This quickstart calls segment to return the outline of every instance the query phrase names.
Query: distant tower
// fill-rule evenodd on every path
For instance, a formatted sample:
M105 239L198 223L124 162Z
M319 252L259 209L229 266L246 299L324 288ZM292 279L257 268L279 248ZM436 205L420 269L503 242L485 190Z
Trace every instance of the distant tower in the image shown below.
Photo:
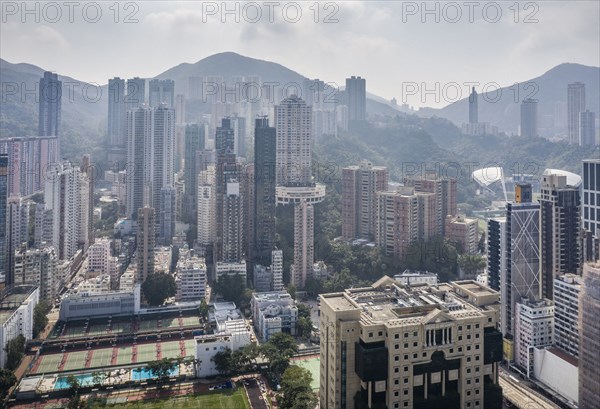
M156 223L155 216L155 209L148 207L144 207L137 210L137 221L138 225L137 229L137 281L141 283L145 281L149 274L154 273L154 258L155 236Z
M144 104L146 95L145 90L145 79L137 77L127 80L126 94L126 111L138 108Z
M269 265L271 260L271 252L275 245L275 216L276 194L275 166L276 160L276 129L269 126L268 117L262 117L255 120L254 171L254 216L254 248L255 263L265 266Z
M596 143L595 113L588 110L580 112L579 121L579 144L582 146L592 146L596 145Z
M149 82L149 106L153 108L159 107L162 104L166 104L166 108L175 108L175 84L173 80L166 79L164 80L154 79Z
M350 124L365 121L366 119L366 81L364 78L352 76L352 77L346 79L346 86L345 91L348 108L348 119Z
M600 195L600 159L583 159L582 180L582 198L583 196L582 210L583 228L591 233L595 238L600 238L600 207L600 201L597 200Z
M586 102L585 101L585 84L578 82L568 84L567 101L568 141L572 144L579 144L579 121L581 112L585 111Z
M125 114L126 114L125 105L125 80L117 77L109 80L108 89L108 140L110 149L117 149L122 150L124 156L126 149Z
M521 131L520 133L522 137L534 138L538 136L538 122L537 118L538 114L538 101L533 99L525 99L521 104Z
M276 192L278 205L294 204L294 260L291 273L291 283L300 288L304 287L307 278L312 275L314 260L314 210L313 205L323 200L325 195L325 186L312 182L312 110L302 99L293 94L275 107L275 121L277 149L276 153L277 161L277 185Z
M60 136L59 132L61 119L62 93L62 82L58 80L58 75L50 72L45 72L39 83L39 117L38 136ZM60 151L60 137L58 143Z
M475 87L472 87L472 91L469 97L469 123L473 124L478 123L478 95L476 91L475 92Z

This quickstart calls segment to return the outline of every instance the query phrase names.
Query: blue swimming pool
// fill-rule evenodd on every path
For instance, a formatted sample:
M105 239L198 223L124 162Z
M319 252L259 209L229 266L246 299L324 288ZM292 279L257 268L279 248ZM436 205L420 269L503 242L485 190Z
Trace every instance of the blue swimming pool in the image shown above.
M132 370L131 375L131 380L136 381L146 380L155 378L147 367L143 367L141 368L137 368ZM170 377L171 376L177 376L179 372L179 368L175 368L169 372Z
M94 385L93 376L92 374L85 374L83 375L76 375L75 377L78 381L81 386L90 386ZM65 377L59 377L56 382L54 386L54 390L67 389L71 387L67 381L68 377L64 376Z

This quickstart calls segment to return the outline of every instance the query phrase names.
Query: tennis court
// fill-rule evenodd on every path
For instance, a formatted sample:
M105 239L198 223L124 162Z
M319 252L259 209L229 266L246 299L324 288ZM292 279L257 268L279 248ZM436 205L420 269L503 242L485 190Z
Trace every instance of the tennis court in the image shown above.
M113 348L105 348L103 349L98 349L93 351L90 367L96 368L99 367L105 367L111 365L112 356L113 352Z
M181 318L183 322L183 326L185 327L190 326L197 326L201 323L199 323L199 318L197 317L192 316L190 317L185 317Z
M139 327L139 331L154 331L158 329L158 325L157 320L151 319L153 320L141 321Z
M184 340L186 352L186 356L195 356L196 341L193 339L189 339L191 340Z
M178 328L180 327L178 318L166 318L168 319L163 319L161 323L161 328L168 328L172 329L173 328Z
M35 365L32 373L37 374L41 373L54 372L58 371L58 367L62 359L63 353L58 353L60 354L45 355L38 357L39 363L36 369Z
M80 369L85 368L86 358L88 354L88 351L79 351L67 353L67 357L66 362L63 369L65 371L76 370Z
M113 334L117 334L128 333L132 332L132 324L129 322L119 322L112 324L111 330Z
M132 363L132 354L133 350L131 346L122 346L118 348L118 353L116 363L118 365L127 365L131 363Z
M171 341L167 342L163 342L161 345L162 353L162 358L176 358L180 356L181 356L181 350L179 341Z
M145 362L152 361L157 359L156 344L152 343L150 344L146 344L138 345L137 350L138 355L137 358L137 362Z
M109 326L105 324L106 325L99 324L95 324L90 326L90 328L88 332L88 336L92 337L102 335L106 335L108 332Z

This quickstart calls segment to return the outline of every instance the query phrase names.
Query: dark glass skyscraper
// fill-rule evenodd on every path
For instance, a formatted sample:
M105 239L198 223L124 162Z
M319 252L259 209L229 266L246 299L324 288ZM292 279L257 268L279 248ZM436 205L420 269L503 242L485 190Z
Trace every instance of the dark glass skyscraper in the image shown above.
M262 117L255 120L254 171L254 247L254 263L266 266L271 264L271 253L275 244L275 237L276 175L275 171L276 157L276 131L275 127L269 127L268 118Z
M350 123L366 120L366 81L364 78L352 76L351 78L347 78L345 91L348 108L348 119Z
M538 123L537 119L538 111L538 104L537 100L531 99L525 99L521 104L520 111L521 109L521 123L520 136L532 138L538 136Z
M39 127L38 136L58 136L59 132L61 117L62 87L62 82L58 80L58 75L51 72L44 72L44 76L40 80L39 87Z

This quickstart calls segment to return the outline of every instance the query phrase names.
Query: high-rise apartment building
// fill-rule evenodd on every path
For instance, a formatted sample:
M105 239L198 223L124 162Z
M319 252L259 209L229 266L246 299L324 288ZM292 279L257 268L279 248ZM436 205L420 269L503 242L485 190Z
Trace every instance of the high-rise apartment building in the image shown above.
M357 166L350 166L342 169L342 237L348 240L358 238L368 239L372 241L375 240L377 192L387 191L389 178L387 167L375 166L370 162L364 160Z
M520 135L523 137L533 138L538 136L538 101L534 99L526 99L522 101L520 109L521 115Z
M568 186L564 175L552 174L545 174L541 176L540 222L541 236L540 251L542 274L542 283L543 297L553 300L552 292L555 278L566 273L580 273L581 245L580 187Z
M356 408L361 407L414 408L455 407L468 408L502 408L502 391L498 383L499 362L502 358L502 336L496 329L499 316L499 293L472 281L451 282L438 285L405 286L389 277L383 277L368 288L348 289L343 292L320 295L320 406L324 408Z
M596 138L595 113L588 110L580 112L579 119L579 145L584 146L593 146L598 144Z
M158 240L161 245L167 245L171 244L172 239L175 235L175 227L177 211L176 206L177 193L176 188L172 187L161 188L160 195L160 203L158 216Z
M149 106L152 108L157 108L164 104L168 108L175 108L175 84L173 80L166 79L164 80L157 79L153 79L149 81Z
M277 186L276 191L277 203L281 205L291 204L295 205L294 212L294 260L291 270L291 282L299 288L303 288L307 278L311 276L314 262L314 204L321 202L325 195L325 185L315 184L312 178L312 109L302 99L293 94L275 107L276 149L276 176Z
M254 185L253 224L254 228L253 247L253 263L265 266L270 265L271 252L274 248L275 242L276 172L276 129L269 126L268 117L262 117L255 120L254 165Z
M585 93L585 84L578 82L568 84L567 95L567 114L568 140L570 144L579 144L579 131L580 127L579 123L580 117L580 113L586 110Z
M8 195L27 196L44 190L44 185L47 171L51 170L59 160L59 154L58 137L54 136L41 136L39 137L16 137L0 139L0 153L5 153L8 157L8 168L11 170L8 173Z
M196 224L197 202L198 175L202 169L200 169L200 163L198 163L199 154L205 149L205 128L203 124L188 124L185 128L185 133L184 137L185 141L184 160L184 187L183 210L183 220L188 223Z
M174 184L174 151L175 113L173 109L162 106L154 109L141 108L127 112L127 120L128 150L127 189L127 216L134 219L137 214L137 210L145 205L152 207L159 213L161 208L161 191L165 188L172 188Z
M15 283L15 254L24 244L26 249L29 244L29 235L30 215L31 201L17 196L10 196L6 206L6 217L5 221L6 235L4 236L6 241L6 259L5 270L6 284L10 285Z
M177 289L175 298L177 302L196 301L205 299L206 295L207 277L207 271L204 259L196 256L191 256L179 260L176 267L176 271L175 280Z
M21 246L14 254L14 281L13 285L34 285L39 287L39 294L40 298L52 303L57 296L62 285L64 285L63 278L59 273L59 262L53 246L40 249L29 249L25 246Z
M208 170L200 171L198 179L198 188L197 205L198 209L197 220L197 244L201 251L201 255L206 255L208 249L212 249L212 245L215 239L215 222L216 202L215 179L215 170L214 166L210 166Z
M424 193L435 193L437 205L436 215L437 235L444 236L445 232L445 221L447 216L455 216L458 214L457 209L457 179L440 177L435 174L427 173L423 175L406 176L404 179L404 186L414 187L415 192Z
M142 106L146 101L146 82L144 78L135 77L127 80L126 89L126 111L135 110Z
M156 230L155 209L150 207L142 207L137 210L137 282L141 283L144 282L149 275L154 273L154 250L156 242Z
M579 322L580 328L579 351L579 396L578 403L580 408L597 408L600 402L598 385L600 384L600 367L597 362L600 362L600 262L597 261L584 264L583 273L583 286L580 293L579 304Z
M346 78L346 83L345 92L348 109L348 119L350 124L358 122L362 122L366 120L366 79L359 77L351 76L350 78Z
M43 76L40 80L38 97L39 101L39 115L38 136L60 136L61 109L62 107L62 81L58 81L58 75L51 72L44 72Z
M459 244L464 252L467 254L476 254L478 250L479 239L478 230L478 220L473 218L469 218L462 216L451 217L453 216L447 216L446 219L445 234L445 238L451 242Z
M407 254L408 247L418 240L419 210L418 196L414 194L414 189L408 187L400 188L395 191L383 191L377 193L376 222L375 240L377 245L383 249L387 255L392 255L398 258L404 258Z
M579 296L583 283L581 276L573 274L564 274L554 279L554 287L553 296L555 308L554 323L554 344L563 351L575 357L579 356L579 325L578 321L579 315Z
M57 251L57 255L60 260L67 260L74 256L77 250L86 248L89 244L90 230L89 209L94 205L90 201L93 196L89 194L90 183L87 173L81 172L80 167L65 162L58 164L46 178L44 195L45 209L51 211L52 217L52 244Z
M125 125L126 121L125 92L125 80L118 77L109 79L108 88L108 141L110 149L115 148L121 150L125 153L127 144Z

